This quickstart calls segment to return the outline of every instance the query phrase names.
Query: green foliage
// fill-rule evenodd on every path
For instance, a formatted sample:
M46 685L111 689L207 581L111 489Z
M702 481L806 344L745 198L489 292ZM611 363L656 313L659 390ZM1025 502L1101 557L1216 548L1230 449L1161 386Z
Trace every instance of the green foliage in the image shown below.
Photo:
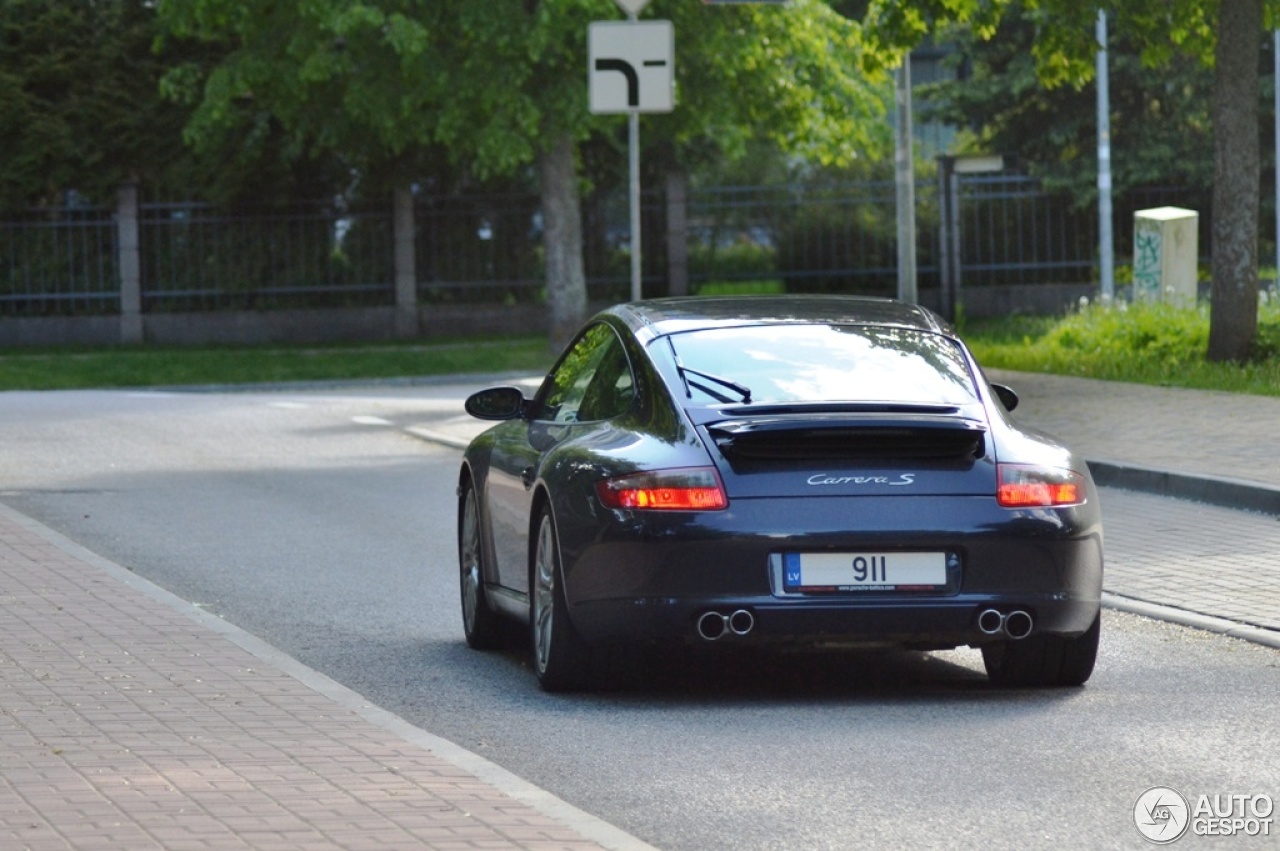
M0 4L0 125L6 129L0 136L0 206L9 208L61 204L68 189L96 203L111 202L120 183L140 179L152 186L181 185L188 162L177 139L187 111L161 99L157 84L173 52L152 53L152 42L156 34L154 10L148 0L103 0L99 2L49 2L45 0L7 0ZM188 49L192 46L173 42L173 49Z
M720 280L746 280L773 277L776 273L776 250L773 246L755 242L745 237L726 245L713 238L710 242L691 246L689 253L689 265L696 275L711 281Z
M990 40L998 34L1002 23L1020 7L1026 10L1037 32L1030 52L1040 81L1050 89L1065 85L1080 88L1094 77L1096 52L1095 27L1099 10L1107 11L1110 33L1126 33L1146 68L1166 67L1178 57L1187 57L1206 66L1211 66L1218 3L1201 0L1089 0L1023 0L1022 4L1010 0L868 0L863 17L869 49L864 53L864 61L874 68L897 65L903 52L921 43L926 36L946 32L956 24L968 27L979 39ZM1263 0L1272 18L1278 5L1272 0Z
M900 56L893 55L899 50L912 48L929 35L952 24L966 24L982 37L990 37L1005 10L1010 4L1010 0L915 0L909 3L898 0L869 0L864 13L864 23L871 37L871 42L884 52L867 54L869 62L892 57L894 65Z
M1043 344L1080 360L1098 359L1113 360L1121 357L1161 363L1175 369L1188 361L1202 359L1207 347L1208 327L1208 311L1179 309L1163 304L1138 304L1130 307L1121 301L1119 309L1093 305L1064 319L1044 337Z
M1033 51L1042 81L1050 88L1068 84L1078 89L1094 77L1096 45L1094 29L1099 9L1107 11L1109 32L1125 34L1136 47L1143 66L1166 69L1179 57L1208 66L1212 65L1217 4L1196 0L1129 0L1081 3L1074 0L1027 0L1026 6L1036 12L1041 32Z
M754 139L765 138L782 150L820 164L848 165L865 158L876 159L889 153L891 141L889 124L884 119L892 93L885 73L860 71L864 49L861 27L817 0L794 0L785 7L754 5L709 7L680 0L656 0L645 15L673 20L677 36L678 109L668 115L653 117L654 132L676 150L679 162L690 167L698 163L688 158L693 151L710 149L728 160L741 159Z
M371 181L386 170L395 171L407 149L430 138L445 83L432 45L437 36L436 4L409 0L368 3L333 0L287 3L256 0L163 0L158 5L160 22L171 35L220 47L219 62L188 62L171 69L163 81L168 96L192 105L194 112L185 132L186 140L207 156L227 159L239 169L260 158L276 163L285 170L309 162L337 171L358 172Z
M196 108L186 137L202 151L226 150L230 140L279 145L285 161L338 157L366 181L377 175L417 177L434 160L444 158L482 177L510 175L532 163L547 141L567 132L581 142L594 137L616 145L622 118L588 114L585 63L588 25L617 12L599 0L375 0L278 3L273 0L161 0L160 19L171 33L223 46L226 56L213 66L190 62L165 76L166 91ZM679 108L669 115L646 116L646 149L674 163L718 156L741 157L750 140L762 134L782 148L829 162L848 162L884 144L884 86L858 73L859 29L817 0L795 0L786 8L712 7L673 0L656 0L644 14L671 19L676 27Z
M1216 361L1239 360L1249 351L1253 339L1252 302L1256 295L1256 258L1258 193L1256 155L1259 126L1255 100L1257 32L1249 30L1280 20L1280 2L1269 0L1233 3L1196 0L1114 0L1110 2L1067 0L1024 0L1037 28L1032 50L1039 79L1048 87L1071 85L1079 88L1094 77L1098 46L1094 33L1100 9L1107 12L1109 31L1127 34L1147 67L1164 67L1188 57L1207 66L1231 59L1232 69L1221 68L1214 89L1215 185L1222 193L1215 201L1215 221L1232 223L1215 231L1215 288L1214 344L1209 355ZM865 20L870 48L863 56L873 65L893 64L928 34L938 33L951 24L968 24L981 38L990 38L1013 0L869 0Z
M583 150L620 149L623 117L589 114L586 65L589 24L610 14L598 0L159 0L160 20L176 35L223 46L224 59L212 66L187 65L166 76L167 91L195 106L186 137L206 154L248 139L257 160L272 142L280 146L283 162L340 163L365 194L422 179L438 161L485 180L548 165L551 151L573 153L573 176L582 177ZM678 35L675 65L680 107L665 115L646 116L645 138L650 166L665 170L717 158L741 158L751 142L762 137L779 149L826 163L848 163L885 141L886 78L859 73L860 29L818 0L795 0L786 7L715 7L678 0L656 0L645 15L670 19ZM584 305L580 245L549 225L548 270L553 339L578 322ZM561 177L541 187L547 219L576 215L582 189Z
M1252 360L1242 364L1220 364L1206 362L1210 318L1206 308L1182 309L1160 304L1091 305L1058 319L1015 318L966 323L964 333L980 362L989 367L1142 383L1229 390L1280 396L1280 306L1273 301L1260 307L1258 333Z
M700 296L754 295L777 295L786 293L785 283L781 279L773 278L750 280L710 281L696 286L696 294Z
M1011 6L991 40L980 38L966 28L954 28L946 38L956 49L949 60L962 72L955 81L923 87L921 116L969 129L969 149L980 152L1016 153L1021 166L1042 179L1047 188L1067 188L1081 207L1096 200L1097 100L1094 90L1068 87L1047 88L1039 79L1032 50L1041 31L1040 14L1025 7ZM1112 168L1114 193L1119 197L1135 186L1182 185L1193 191L1206 191L1212 186L1214 169L1211 118L1212 73L1198 61L1174 63L1154 74L1142 61L1134 38L1121 30L1110 37L1110 102L1113 119Z

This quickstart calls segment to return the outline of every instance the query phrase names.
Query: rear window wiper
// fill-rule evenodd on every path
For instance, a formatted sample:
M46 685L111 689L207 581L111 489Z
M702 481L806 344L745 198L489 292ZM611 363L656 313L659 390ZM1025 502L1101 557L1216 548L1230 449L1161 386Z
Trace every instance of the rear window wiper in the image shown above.
M681 361L669 337L668 342L678 371L685 386L687 398L692 398L692 388L696 388L702 392L723 403L751 403L751 391L749 387L732 380L685 366ZM697 381L692 381L689 376L694 376L736 392L741 398L734 399L716 391Z
M719 376L682 366L677 367L685 378L686 388L693 386L721 402L728 402L751 403L751 389L742 384ZM699 382L689 380L688 375L693 375L738 393L741 398L736 400L715 391Z

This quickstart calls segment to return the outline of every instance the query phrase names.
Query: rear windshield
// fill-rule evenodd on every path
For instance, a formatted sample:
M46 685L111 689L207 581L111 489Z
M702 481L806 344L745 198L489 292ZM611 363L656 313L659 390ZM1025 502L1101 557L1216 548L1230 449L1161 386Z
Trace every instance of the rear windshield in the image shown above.
M966 405L978 400L972 377L958 345L944 336L907 329L863 326L763 325L678 333L668 339L683 367L747 388L753 403L817 402L836 401ZM695 404L709 404L720 401L741 401L735 391L716 381L686 371Z

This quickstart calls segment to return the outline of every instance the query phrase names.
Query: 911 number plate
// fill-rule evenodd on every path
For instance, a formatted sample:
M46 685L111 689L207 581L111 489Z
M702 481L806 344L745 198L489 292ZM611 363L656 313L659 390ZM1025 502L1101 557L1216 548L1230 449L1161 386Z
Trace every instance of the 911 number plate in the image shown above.
M947 554L940 552L875 552L841 553L822 552L818 553L787 553L783 555L783 588L788 593L816 593L821 592L939 590L947 585Z

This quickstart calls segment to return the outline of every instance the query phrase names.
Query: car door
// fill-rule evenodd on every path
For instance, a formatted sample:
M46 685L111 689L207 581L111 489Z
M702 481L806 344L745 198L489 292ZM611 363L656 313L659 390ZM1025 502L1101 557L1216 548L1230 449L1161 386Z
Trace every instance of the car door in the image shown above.
M489 480L490 517L495 541L495 555L500 584L521 594L528 594L528 552L533 493L544 459L554 448L594 422L612 418L628 408L634 395L634 378L622 346L615 332L605 323L590 324L569 347L543 383L532 405L531 420L512 423L502 430L493 447Z

